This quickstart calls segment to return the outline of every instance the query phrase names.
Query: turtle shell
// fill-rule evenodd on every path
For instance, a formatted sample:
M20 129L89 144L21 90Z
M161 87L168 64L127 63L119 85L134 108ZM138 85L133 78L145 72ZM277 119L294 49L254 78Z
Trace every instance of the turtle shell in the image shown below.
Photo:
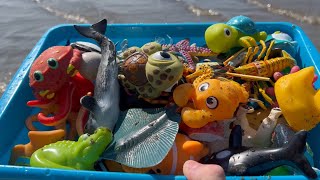
M124 62L122 68L123 73L126 78L132 84L136 86L141 86L147 83L148 81L146 77L145 67L148 60L148 56L145 53L141 52L136 52L127 57Z
M239 31L247 35L252 35L258 32L256 28L255 24L252 20L251 18L244 16L236 16L232 18L226 23L226 24L233 27Z
M148 55L150 55L154 53L162 50L161 44L160 44L156 42L151 42L147 43L141 47L142 51L146 53Z

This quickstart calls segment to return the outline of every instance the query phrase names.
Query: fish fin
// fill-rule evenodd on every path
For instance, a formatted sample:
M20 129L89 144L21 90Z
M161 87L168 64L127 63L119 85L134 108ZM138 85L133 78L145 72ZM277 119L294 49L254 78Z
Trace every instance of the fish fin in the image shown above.
M302 131L304 130L297 132L292 138L288 144L283 148L288 151L289 159L291 161L293 161L296 166L306 175L310 178L317 178L317 174L316 173L312 168L310 164L304 155L305 147L306 147L307 131Z
M179 128L179 124L176 122L178 118L173 115L173 110L162 108L155 109L131 109L125 112L121 112L117 126L115 129L114 140L113 142L105 152L101 158L113 160L122 164L130 167L139 168L150 167L160 163L167 154L172 146ZM152 130L152 133L144 134L140 134L140 138L137 142L133 141L131 145L123 150L116 152L115 147L116 142L131 134L140 130L154 120L163 117L164 114L166 114L166 120L158 126Z
M242 146L242 135L243 131L240 125L235 125L232 129L232 130L229 137L229 147L230 149L241 148Z
M88 95L84 96L80 99L80 101L81 105L92 113L96 112L95 111L95 109L98 105L98 104L95 98L91 96L86 96Z
M98 41L100 45L104 36L107 24L107 20L105 19L104 19L99 22L95 24L94 24L90 27L89 27L74 25L74 28L82 35L89 38L92 38Z
M134 108L120 113L117 125L115 128L115 132L114 138L116 139L120 138L129 133L134 132L140 129L144 126L151 122L153 120L158 118L164 113L164 109L162 108L148 109L144 109Z
M98 32L102 34L105 34L107 25L107 21L108 20L104 19L102 20L97 23L92 25L91 27Z
M127 166L137 168L144 168L154 166L160 163L167 154L172 146L179 128L177 123L171 121L167 121L167 123L163 123L161 127L160 127L153 133L140 142L131 147L124 150L116 154L111 154L111 157L105 154L101 157L113 160Z

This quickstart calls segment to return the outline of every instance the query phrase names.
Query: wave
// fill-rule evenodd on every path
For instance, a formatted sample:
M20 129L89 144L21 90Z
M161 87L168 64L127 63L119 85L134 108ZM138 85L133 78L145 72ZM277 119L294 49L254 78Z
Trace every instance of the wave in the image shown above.
M59 10L44 4L43 1L39 0L34 0L32 1L39 5L38 6L50 13L58 17L61 17L67 20L72 21L79 23L90 23L90 22L87 18L77 14L70 14L70 13Z
M257 0L247 0L248 3L251 4L255 5L261 8L263 8L272 13L288 17L296 20L302 22L314 25L320 25L320 17L314 16L309 16L295 12L294 11L280 8L274 7L270 4L265 4Z
M176 0L176 2L178 2L183 3L185 7L186 7L188 11L196 15L197 16L221 16L221 13L218 11L214 9L207 9L201 8L193 4L190 4L182 0Z

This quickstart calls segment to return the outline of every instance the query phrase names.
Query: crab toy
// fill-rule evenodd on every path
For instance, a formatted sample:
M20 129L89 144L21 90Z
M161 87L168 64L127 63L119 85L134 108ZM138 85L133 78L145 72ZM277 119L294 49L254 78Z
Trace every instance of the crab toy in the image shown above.
M120 79L124 87L130 90L133 90L138 92L141 98L145 99L147 102L153 102L149 100L157 98L161 96L162 92L168 89L174 85L182 76L184 67L177 57L170 53L159 51L149 56L142 52L138 52L134 53L127 57L122 66L122 73L124 74L119 74L118 78ZM167 102L163 103L166 104Z
M82 53L79 49L74 49L70 46L54 46L44 51L33 63L29 75L29 83L37 100L28 101L27 105L31 107L38 107L42 109L53 109L52 117L43 110L37 116L39 122L47 126L55 126L58 128L65 128L65 123L67 119L70 120L71 132L70 137L75 137L75 123L76 115L80 108L80 98L89 92L93 92L94 87L92 82L82 77L78 71L82 58Z
M256 42L261 40L263 41L267 38L267 34L263 31L259 32L256 27L254 22L248 17L244 16L236 16L231 19L226 23L220 23L212 25L206 29L205 34L205 40L207 45L213 52L218 53L226 53L231 49L235 47L241 47L248 48L248 53L246 54L245 61L252 59L253 56L258 53L259 49ZM252 47L254 47L253 53L252 51Z

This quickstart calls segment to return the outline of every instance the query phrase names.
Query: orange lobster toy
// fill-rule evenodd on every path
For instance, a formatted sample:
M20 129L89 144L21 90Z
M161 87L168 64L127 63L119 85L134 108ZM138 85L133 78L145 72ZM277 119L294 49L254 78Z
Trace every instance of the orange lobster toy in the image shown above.
M173 95L174 100L177 105L183 108L181 112L182 119L184 123L188 126L192 128L200 128L206 125L207 123L215 121L219 121L232 118L234 114L240 103L246 103L248 99L249 95L245 88L236 82L229 80L207 79L199 83L195 83L191 84L189 83L183 84L179 86L174 90ZM193 103L188 103L191 101Z

